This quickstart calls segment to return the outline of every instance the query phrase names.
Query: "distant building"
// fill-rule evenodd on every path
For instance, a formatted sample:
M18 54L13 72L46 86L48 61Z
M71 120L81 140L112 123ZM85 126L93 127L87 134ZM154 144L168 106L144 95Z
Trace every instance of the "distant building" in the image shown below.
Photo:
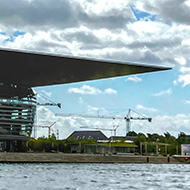
M122 136L115 136L108 138L100 131L75 131L66 139L72 138L76 140L87 139L92 139L96 141L95 143L89 144L87 142L87 144L80 142L70 142L70 149L72 153L85 153L102 154L106 154L129 153L133 153L134 155L136 147L138 146L134 145L132 139L134 138L131 136L126 136L128 137ZM120 143L120 142L123 138L125 142L124 143ZM111 138L115 139L112 142Z
M131 143L129 142L133 143L133 141L136 137L137 139L137 136L112 136L108 139L113 142L114 141L120 141L125 140L123 141L128 142Z
M108 141L109 139L100 131L75 131L67 138L73 138L77 140L82 139L94 139L94 140L99 142Z

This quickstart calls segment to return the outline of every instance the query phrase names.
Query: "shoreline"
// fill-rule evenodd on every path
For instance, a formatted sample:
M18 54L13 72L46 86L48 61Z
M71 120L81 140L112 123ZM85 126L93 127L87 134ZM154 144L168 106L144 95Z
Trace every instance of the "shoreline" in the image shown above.
M162 156L152 156L130 155L106 155L84 154L79 154L57 153L0 153L0 163L109 163L125 163L127 164L132 163L136 164L134 163L141 164L139 163L156 164L190 164L190 160L185 160L185 157L179 156L175 157L175 156L166 157Z

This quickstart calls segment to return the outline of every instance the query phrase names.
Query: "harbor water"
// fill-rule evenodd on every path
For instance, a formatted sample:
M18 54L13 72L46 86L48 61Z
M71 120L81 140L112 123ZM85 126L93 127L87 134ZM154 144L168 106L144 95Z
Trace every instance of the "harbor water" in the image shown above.
M178 164L0 164L0 189L3 190L39 190L102 190L119 190L123 190L127 189L131 190L135 189L140 190L144 189L149 190L160 189L158 190L173 189L171 190L183 189L187 190L190 189L190 165Z

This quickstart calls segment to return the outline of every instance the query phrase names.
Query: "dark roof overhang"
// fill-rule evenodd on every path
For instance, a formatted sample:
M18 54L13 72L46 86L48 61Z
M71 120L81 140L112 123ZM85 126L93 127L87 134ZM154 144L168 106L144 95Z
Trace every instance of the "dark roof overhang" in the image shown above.
M69 83L83 81L91 80L100 79L119 76L129 75L142 73L159 71L171 69L165 67L135 64L125 62L121 62L106 60L108 61L103 60L86 58L74 57L68 56L54 55L43 53L30 52L26 51L14 50L0 49L1 66L0 73L0 82L4 82L22 85L22 86L33 87Z

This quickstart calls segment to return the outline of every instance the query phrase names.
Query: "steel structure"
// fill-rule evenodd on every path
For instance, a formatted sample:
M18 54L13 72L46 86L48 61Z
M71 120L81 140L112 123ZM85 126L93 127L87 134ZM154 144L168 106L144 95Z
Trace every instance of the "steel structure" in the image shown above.
M6 49L0 49L1 66L0 73L0 151L21 151L21 144L29 139L34 123L34 118L37 104L35 95L32 89L34 87L49 85L61 84L82 81L92 80L134 74L166 70L171 68L167 68L155 66L151 66L119 62L84 58L49 54L44 53L23 51ZM60 104L56 105L60 107Z
M152 118L149 118L131 109L129 109L127 115L125 116L108 116L110 115L106 116L102 115L102 116L98 113L97 117L96 115L90 115L80 114L64 113L56 114L56 116L71 117L69 116L74 117L82 117L96 119L94 118L105 119L113 119L113 120L117 119L122 120L124 119L126 122L126 137L129 131L130 133L130 124L131 120L148 120L146 121L151 122L152 120ZM133 112L137 114L138 116L139 117L135 117L131 116L131 112Z
M56 123L57 122L53 122L51 125L47 126L45 125L37 126L37 128L48 128L48 138L52 137L51 136L51 129Z

